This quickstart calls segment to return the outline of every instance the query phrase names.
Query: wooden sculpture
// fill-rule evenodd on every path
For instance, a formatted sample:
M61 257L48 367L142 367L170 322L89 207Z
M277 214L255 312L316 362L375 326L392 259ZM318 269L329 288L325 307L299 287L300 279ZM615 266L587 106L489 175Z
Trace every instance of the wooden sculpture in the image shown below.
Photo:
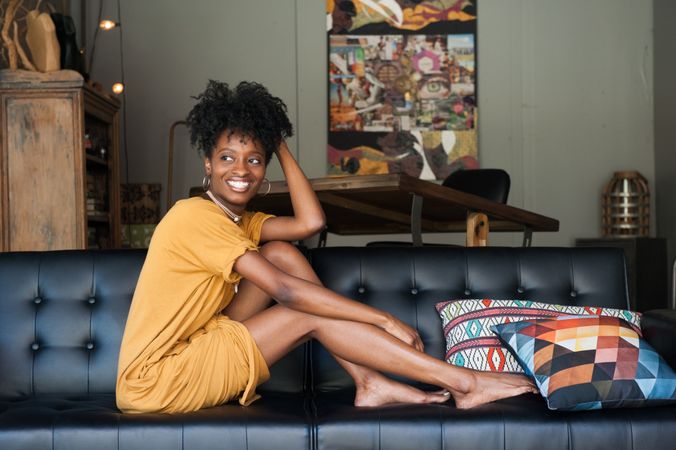
M48 13L40 13L39 9L40 1L36 8L28 12L26 16L26 23L27 27L26 40L32 55L32 60L38 71L45 72L55 71L60 69L60 49L53 21Z

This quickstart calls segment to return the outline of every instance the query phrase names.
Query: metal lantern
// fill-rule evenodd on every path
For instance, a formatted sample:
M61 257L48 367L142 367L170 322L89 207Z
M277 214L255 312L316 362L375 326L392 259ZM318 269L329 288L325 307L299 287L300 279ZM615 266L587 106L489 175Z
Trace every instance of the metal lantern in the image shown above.
M628 237L649 236L650 206L650 195L647 181L638 171L621 171L615 173L604 189L603 198L603 224L602 235L608 237Z

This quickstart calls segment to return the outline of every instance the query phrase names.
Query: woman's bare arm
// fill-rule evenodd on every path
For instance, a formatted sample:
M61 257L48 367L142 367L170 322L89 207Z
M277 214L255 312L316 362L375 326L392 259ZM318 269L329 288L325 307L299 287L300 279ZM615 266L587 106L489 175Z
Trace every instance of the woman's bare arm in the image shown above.
M323 229L326 221L323 210L307 178L289 150L283 139L276 153L288 184L294 215L275 217L264 222L261 233L261 241L268 241L275 240L290 241L304 239L310 237Z
M415 330L388 313L350 299L334 292L324 287L290 275L278 268L257 252L249 251L238 258L233 269L242 276L257 286L282 305L295 310L315 315L331 318L373 324L401 340L421 350L423 346L419 335Z

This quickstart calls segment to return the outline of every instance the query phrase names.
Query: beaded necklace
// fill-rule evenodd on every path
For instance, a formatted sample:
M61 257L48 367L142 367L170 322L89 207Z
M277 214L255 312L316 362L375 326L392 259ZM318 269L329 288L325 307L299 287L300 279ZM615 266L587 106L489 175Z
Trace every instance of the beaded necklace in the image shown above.
M206 193L224 212L235 224L239 224L243 216L236 214L232 211L219 200L215 196L210 190L207 190Z

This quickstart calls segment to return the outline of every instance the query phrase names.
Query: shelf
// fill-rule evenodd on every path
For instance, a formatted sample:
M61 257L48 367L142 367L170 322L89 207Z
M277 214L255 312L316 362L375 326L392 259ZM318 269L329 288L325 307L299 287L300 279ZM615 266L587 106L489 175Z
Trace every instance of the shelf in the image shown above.
M108 164L107 160L105 160L99 157L93 155L87 154L86 153L86 158L87 162L90 162L103 167L107 167L109 165Z
M96 214L87 214L87 220L91 222L103 223L107 223L110 221L109 216L107 213L98 213Z
M83 141L89 148L84 150L85 168L85 208L91 208L90 202L94 198L95 209L86 209L87 240L85 248L118 248L121 244L120 212L119 169L119 112L120 104L118 99L84 85L84 117L82 133ZM100 149L106 149L106 153L101 157Z

